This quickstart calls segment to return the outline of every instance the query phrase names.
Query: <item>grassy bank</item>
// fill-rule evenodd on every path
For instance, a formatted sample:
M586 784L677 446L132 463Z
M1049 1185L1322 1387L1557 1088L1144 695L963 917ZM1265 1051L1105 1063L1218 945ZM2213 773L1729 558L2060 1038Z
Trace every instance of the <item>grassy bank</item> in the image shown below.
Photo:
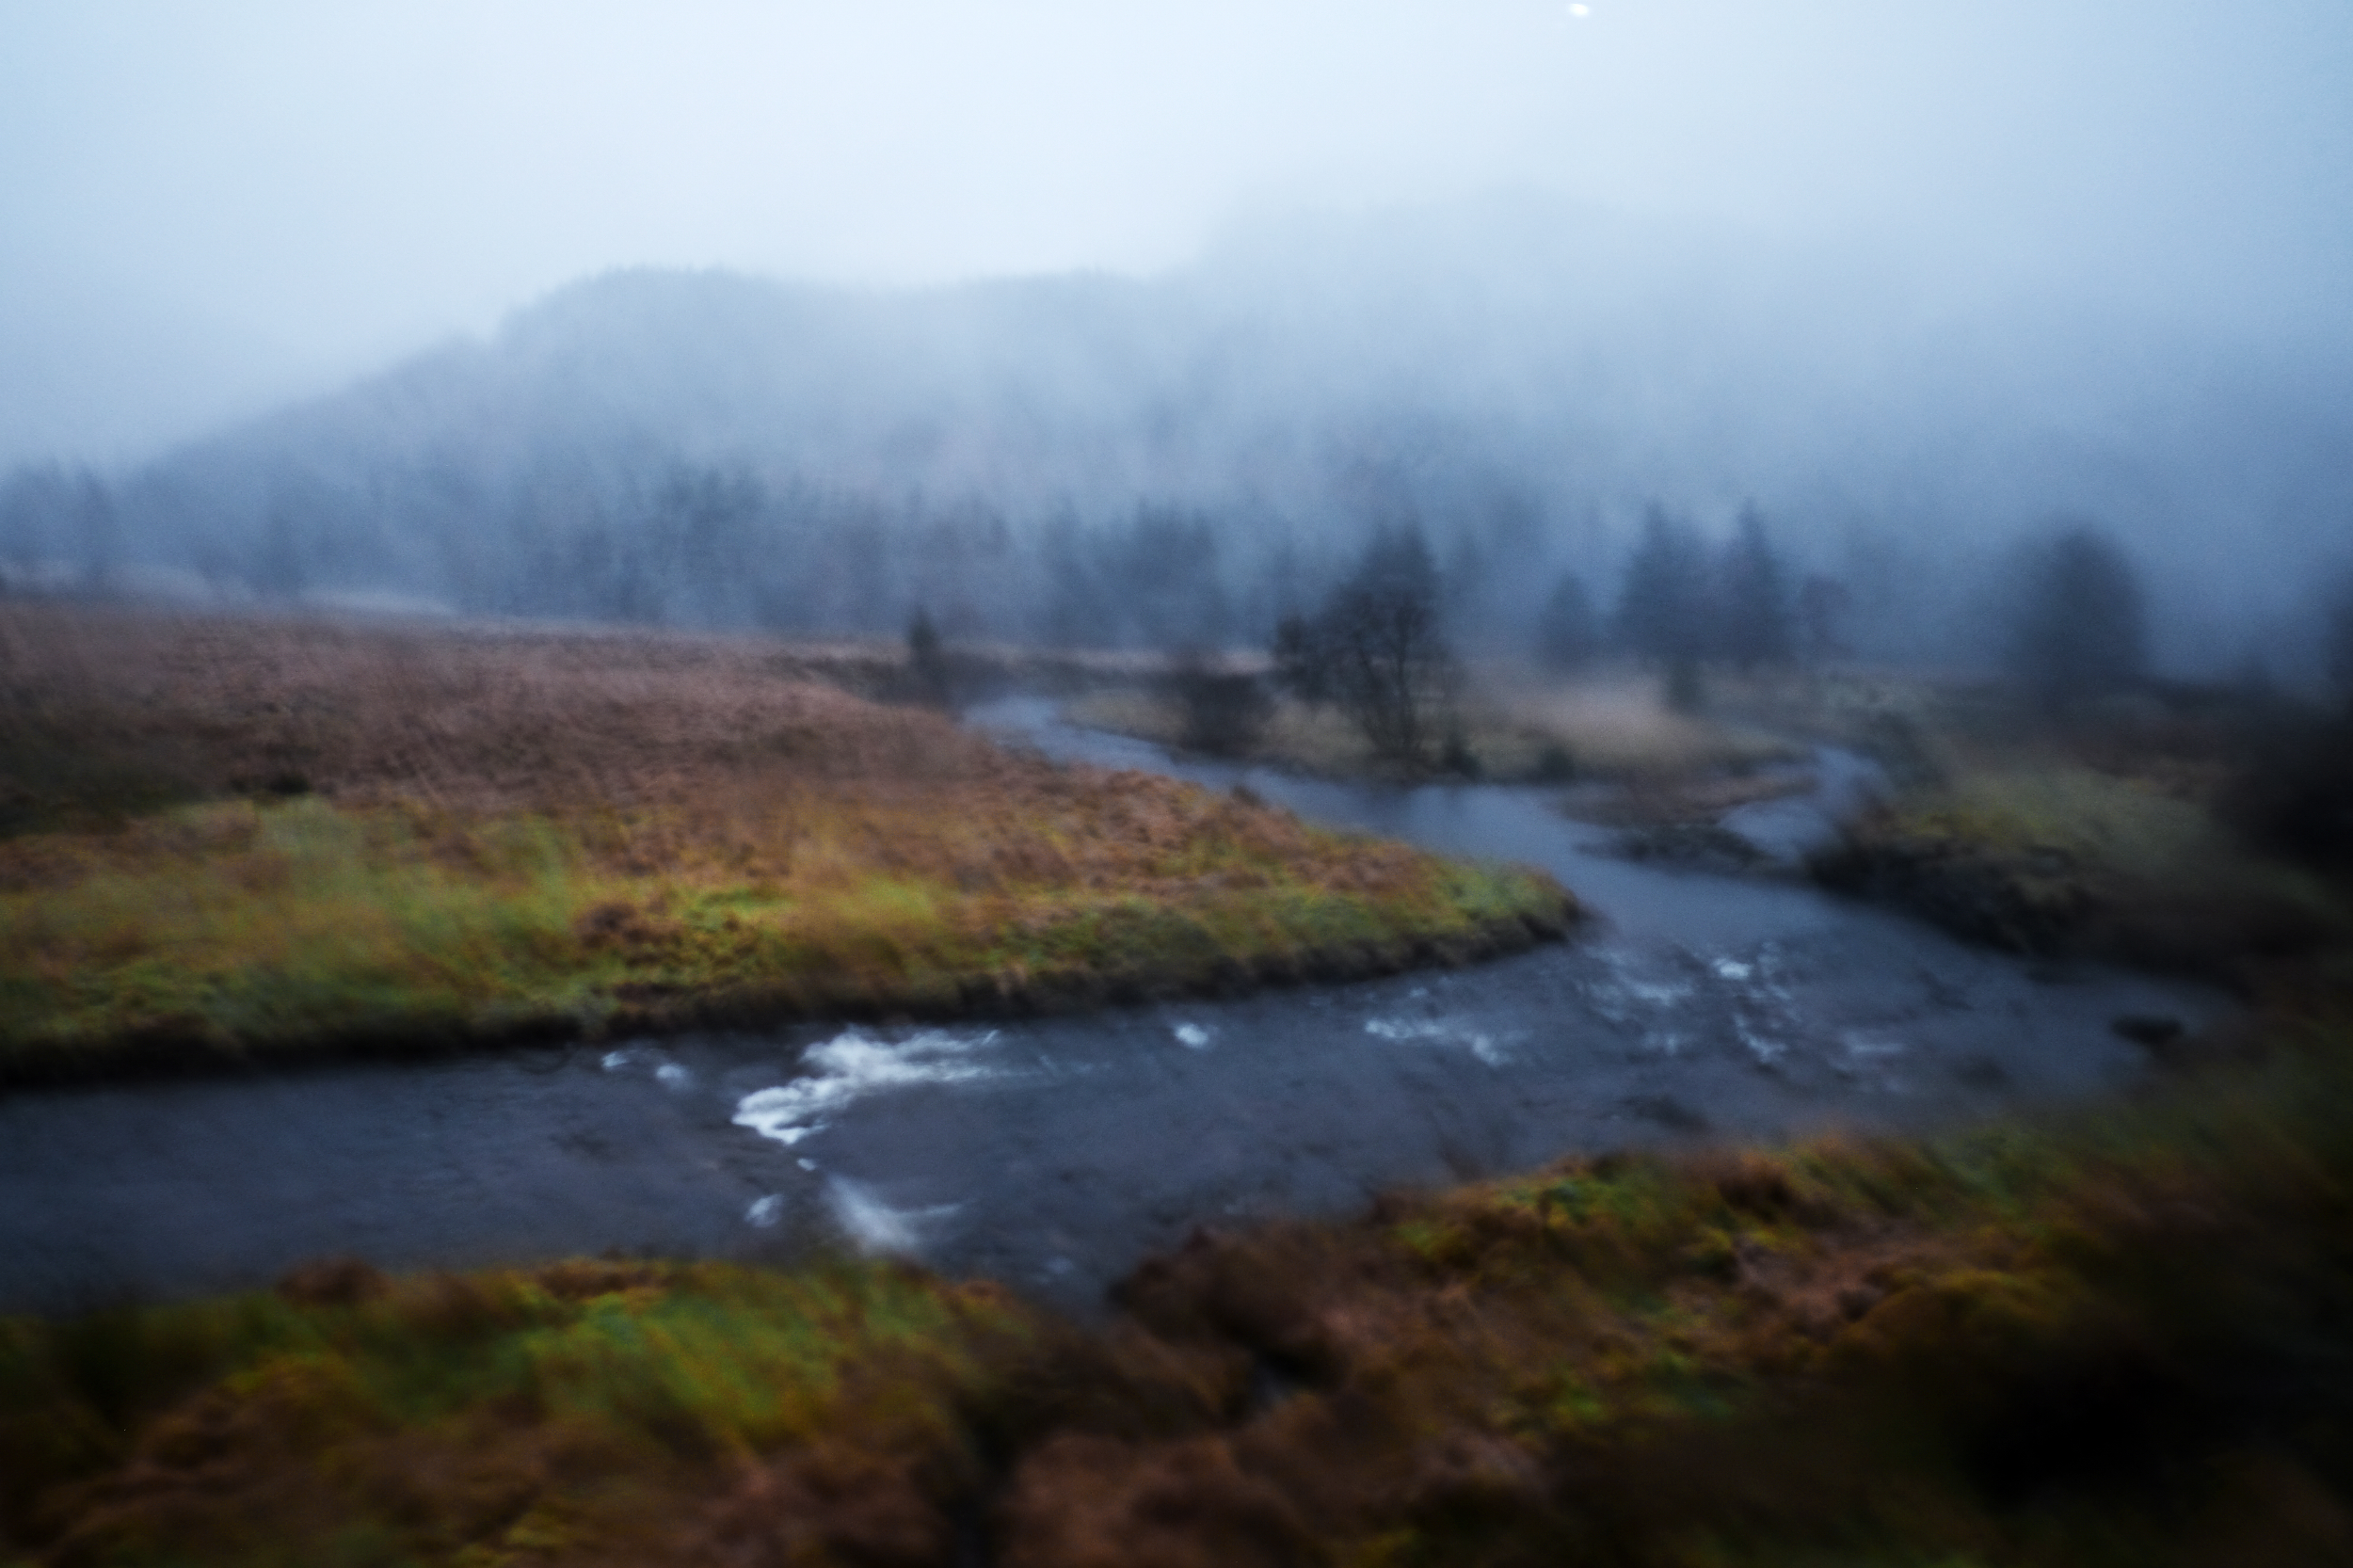
M780 1276L719 1268L577 1264L530 1272L385 1281L350 1265L301 1271L277 1293L0 1330L0 1559L46 1563L446 1562L1217 1564L1996 1565L2336 1563L2353 1554L2353 1135L2344 1026L2281 1027L2272 1054L2099 1117L1939 1140L1576 1160L1518 1178L1381 1206L1362 1221L1205 1236L1134 1274L1112 1325L1077 1331L982 1291L866 1265Z
M2324 883L2297 868L2254 854L2200 802L2165 793L2144 781L2052 760L2039 765L1984 768L1909 792L1851 825L1846 844L1817 864L1823 881L1900 904L1975 939L2017 952L2096 956L2230 977L2239 964L2305 954L2339 935L2345 913Z
M877 1545L888 1560L946 1560L953 1527L930 1506L969 1484L978 1469L959 1413L995 1391L1035 1325L987 1289L957 1289L892 1271L849 1267L786 1276L722 1267L574 1263L532 1272L386 1280L357 1264L317 1266L271 1293L48 1325L0 1324L0 1555L45 1563L458 1564L720 1560L748 1544L754 1561L792 1561L795 1542Z
M2055 721L2019 707L1997 690L1880 681L1877 706L1846 715L1850 741L1880 752L1899 786L1890 799L1849 825L1844 843L1817 859L1816 873L1827 884L1902 905L1971 938L2020 952L2101 958L2201 974L2256 990L2343 949L2353 923L2343 891L2313 861L2274 845L2241 804L2265 791L2278 734L2298 732L2314 721L2210 692L2139 698Z
M929 1013L1063 1004L1466 958L1561 932L1575 906L1539 873L1448 862L1397 845L1321 831L1260 804L1139 775L1065 768L1000 751L933 712L874 705L807 679L790 652L755 642L619 635L409 632L14 609L0 616L0 684L11 718L0 756L15 832L0 840L0 1076L28 1078L163 1064L846 1013Z

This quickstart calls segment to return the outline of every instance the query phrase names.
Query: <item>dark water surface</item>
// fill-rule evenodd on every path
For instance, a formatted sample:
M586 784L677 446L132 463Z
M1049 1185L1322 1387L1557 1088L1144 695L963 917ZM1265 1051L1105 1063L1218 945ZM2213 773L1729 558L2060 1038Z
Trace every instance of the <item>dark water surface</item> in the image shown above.
M1170 760L1152 746L1059 726L1048 704L1016 698L970 715L1052 756L1176 773L1221 788L1239 781L1315 819L1550 868L1602 917L1579 939L1473 969L991 1026L845 1030L832 1026L223 1080L18 1093L0 1100L0 1309L48 1309L265 1284L301 1258L347 1252L392 1268L484 1265L607 1250L781 1258L840 1243L914 1255L950 1272L992 1274L1065 1306L1086 1306L1143 1255L1205 1224L1284 1212L1347 1213L1383 1189L1502 1173L1575 1150L1719 1137L1767 1138L1833 1127L1911 1129L2118 1091L2145 1071L2143 1053L2106 1027L2120 1014L2164 1014L2195 1026L2228 1004L2207 990L2097 968L2055 969L1965 947L1910 920L1783 879L1729 879L1613 858L1602 831L1562 821L1538 790L1437 786L1402 792ZM1793 855L1870 782L1867 763L1829 752L1817 798L1748 809L1729 821L1769 850Z

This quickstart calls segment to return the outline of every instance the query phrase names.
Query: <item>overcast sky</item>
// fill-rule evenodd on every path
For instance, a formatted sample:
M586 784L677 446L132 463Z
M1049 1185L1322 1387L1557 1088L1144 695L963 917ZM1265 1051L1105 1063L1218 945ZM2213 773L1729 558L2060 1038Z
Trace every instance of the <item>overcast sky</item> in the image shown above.
M1374 205L1513 187L1886 256L1932 278L1996 289L2049 285L2255 334L2342 331L2353 305L2353 5L2346 0L1354 0L1043 3L1039 0L603 4L582 0L211 0L180 4L0 0L0 461L45 449L113 456L289 386L362 368L498 315L580 275L633 264L716 266L877 284L1088 267L1144 273L1181 264L1238 219L1304 205Z

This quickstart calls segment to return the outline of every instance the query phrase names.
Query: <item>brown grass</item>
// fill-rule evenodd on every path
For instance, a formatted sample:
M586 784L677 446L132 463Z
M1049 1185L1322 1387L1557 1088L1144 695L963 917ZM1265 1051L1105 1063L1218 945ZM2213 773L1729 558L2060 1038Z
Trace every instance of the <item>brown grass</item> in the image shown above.
M295 785L357 804L400 799L472 810L703 799L720 780L744 785L981 777L1012 765L990 746L918 710L878 707L809 677L848 658L759 641L635 632L509 631L192 618L22 604L0 610L0 686L15 726L42 725L86 751L146 762L159 777L199 793L264 792ZM19 795L32 792L29 757L8 758Z
M1577 776L1637 782L1695 779L1728 773L1742 774L1767 763L1790 760L1801 755L1787 743L1715 710L1696 714L1676 713L1664 703L1664 678L1653 672L1610 670L1571 680L1541 680L1527 672L1496 667L1484 673L1485 702L1473 704L1479 728L1494 733L1495 772L1522 776L1534 770L1545 747L1557 745L1566 752Z
M1284 812L1152 776L1055 765L1000 750L931 712L877 705L808 680L792 650L750 640L211 621L15 607L0 615L0 687L14 723L0 756L21 828L0 850L0 1066L42 1073L139 1050L152 1059L808 1014L1031 1005L1463 958L1561 928L1565 895L1536 874L1457 865L1392 843L1315 830Z

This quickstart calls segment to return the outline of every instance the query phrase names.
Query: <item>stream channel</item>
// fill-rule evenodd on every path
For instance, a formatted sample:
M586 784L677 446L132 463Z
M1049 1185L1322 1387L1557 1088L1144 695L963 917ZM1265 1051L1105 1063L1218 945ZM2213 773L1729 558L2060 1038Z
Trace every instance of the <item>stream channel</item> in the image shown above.
M1312 820L1401 838L1443 853L1512 858L1549 868L1597 917L1569 941L1473 968L1071 1016L939 1027L805 1027L210 1079L16 1092L0 1098L0 1311L54 1311L265 1285L306 1257L355 1254L388 1269L480 1266L605 1252L788 1260L840 1245L911 1256L952 1275L987 1274L1064 1310L1096 1311L1109 1283L1193 1229L1280 1214L1350 1214L1383 1190L1454 1182L1610 1147L1945 1126L2126 1090L2151 1068L2108 1025L2121 1014L2173 1016L2194 1028L2230 1006L2215 991L2110 969L2043 965L1966 946L1903 916L1827 894L1789 873L1731 877L1623 858L1605 831L1561 818L1556 791L1488 786L1374 787L1172 758L1152 745L1059 724L1050 702L1013 697L974 710L967 720L1056 759L1170 773L1223 790L1239 782ZM1811 795L1740 809L1724 823L1786 864L1871 786L1869 763L1825 750Z

